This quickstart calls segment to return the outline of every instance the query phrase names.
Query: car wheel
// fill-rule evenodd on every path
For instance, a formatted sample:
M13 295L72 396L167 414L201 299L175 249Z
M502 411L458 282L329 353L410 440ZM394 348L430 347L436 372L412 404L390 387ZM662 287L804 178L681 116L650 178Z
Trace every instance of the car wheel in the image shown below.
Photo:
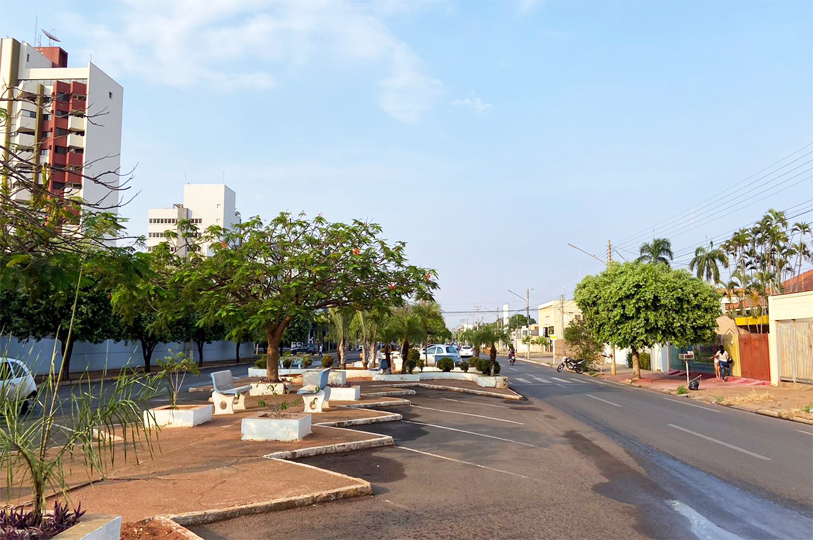
M21 404L20 409L20 414L25 415L32 411L34 406L36 397L36 393L32 392Z

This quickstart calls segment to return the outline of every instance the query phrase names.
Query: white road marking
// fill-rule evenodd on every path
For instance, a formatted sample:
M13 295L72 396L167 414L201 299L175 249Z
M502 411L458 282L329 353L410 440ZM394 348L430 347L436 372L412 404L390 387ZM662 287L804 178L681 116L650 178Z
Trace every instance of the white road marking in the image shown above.
M699 408L706 410L710 412L718 413L722 412L720 410L712 409L707 407L701 406L683 401L669 398L664 398L665 400Z
M429 456L459 463L474 466L480 468L514 476L517 476L525 479L529 479L529 477L508 471L497 469L474 463L444 456L439 455L414 449L401 446L396 446L396 448Z
M565 380L557 377L553 377L552 375L551 379L561 382L561 383L572 384L571 381Z
M420 425L469 434L472 435L504 441L534 448L538 448L536 446L531 444L509 439L473 432L450 427L420 422L406 420L402 420L402 422L410 424Z
M520 425L524 425L523 423L504 419L468 413L433 408L412 404L411 407L415 408L428 410L445 413L469 416L493 420L503 422Z
M586 394L586 396L596 400L602 401L603 402L620 408L622 406L620 405L607 400L588 394Z
M449 398L441 398L439 399L450 401L469 404L474 404L483 406L487 406L495 408L509 409L510 407L476 402L477 401L468 401L460 400Z
M797 429L798 432L807 434L813 436L813 432L809 432Z
M704 439L718 444L741 452L751 456L764 460L770 460L772 459L730 444L713 438L681 427L673 424L668 424L669 426L679 430L699 437Z
M677 512L689 519L692 531L700 540L742 540L741 537L720 528L689 506L679 501L673 500L669 502Z
M530 384L530 381L527 380L523 378L516 378L515 380L518 382L526 384Z
M532 377L532 378L538 381L543 383L550 384L550 381L547 380L541 377L533 376Z

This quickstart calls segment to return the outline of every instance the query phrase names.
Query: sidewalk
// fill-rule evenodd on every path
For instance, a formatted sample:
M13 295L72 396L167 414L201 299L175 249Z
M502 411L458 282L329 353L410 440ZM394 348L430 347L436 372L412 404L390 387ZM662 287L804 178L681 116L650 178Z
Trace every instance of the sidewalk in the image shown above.
M766 415L809 423L813 422L813 385L782 382L777 386L771 386L770 382L739 377L727 377L727 381L717 380L713 374L690 372L690 380L699 376L699 391L688 391L687 397L723 406L729 406ZM678 387L688 387L685 371L655 372L641 369L641 378L633 380L631 368L618 366L616 375L610 375L608 369L602 373L601 377L607 380L677 395Z

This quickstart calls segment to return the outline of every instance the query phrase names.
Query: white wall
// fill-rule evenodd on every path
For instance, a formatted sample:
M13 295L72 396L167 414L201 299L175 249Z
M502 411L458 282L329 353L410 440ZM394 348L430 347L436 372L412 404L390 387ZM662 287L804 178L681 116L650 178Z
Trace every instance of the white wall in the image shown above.
M75 344L71 359L70 373L82 373L86 371L117 370L127 366L135 368L144 366L140 344L136 342L115 341L109 340L100 344L81 342ZM14 338L0 337L0 355L18 359L28 364L34 374L45 374L49 373L52 356L58 366L61 362L60 345L51 339L21 341ZM229 341L220 341L204 345L204 363L235 359L236 345ZM171 350L173 354L183 351L183 344L178 343L158 344L153 353L152 360L153 368L157 360L169 355ZM243 343L241 347L241 358L251 358L254 353L254 343ZM193 358L198 361L197 347L192 346L190 351Z
M813 291L795 293L768 297L769 307L770 326L769 337L769 350L771 383L774 387L779 384L779 364L776 322L783 320L804 319L813 318Z

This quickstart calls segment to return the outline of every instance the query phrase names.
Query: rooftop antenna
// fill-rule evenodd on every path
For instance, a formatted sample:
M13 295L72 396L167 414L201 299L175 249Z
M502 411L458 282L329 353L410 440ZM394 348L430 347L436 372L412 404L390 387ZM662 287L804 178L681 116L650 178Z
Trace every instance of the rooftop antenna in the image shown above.
M47 46L51 47L53 42L61 43L61 40L51 33L43 29L42 28L42 33L47 37L49 41L49 45Z
M35 18L35 25L34 40L33 42L35 46L37 46L38 32L38 15L36 15Z

